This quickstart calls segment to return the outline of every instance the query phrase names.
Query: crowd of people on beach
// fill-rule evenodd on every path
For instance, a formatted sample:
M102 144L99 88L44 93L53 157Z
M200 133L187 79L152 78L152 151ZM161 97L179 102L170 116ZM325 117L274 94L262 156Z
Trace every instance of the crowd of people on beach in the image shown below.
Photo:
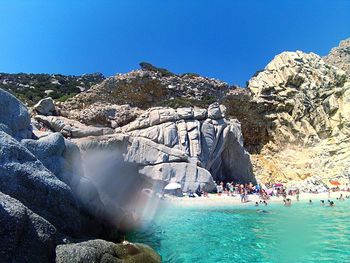
M245 203L249 201L247 195L254 194L258 195L260 200L255 202L255 206L267 206L270 198L274 196L283 198L283 205L287 207L292 206L292 199L287 196L294 197L298 203L300 199L300 191L297 187L291 188L285 188L282 184L268 185L268 187L263 188L258 185L254 185L250 182L246 184L242 184L231 182L227 182L225 185L224 182L218 182L216 185L217 195L219 196L223 195L232 196L240 196L241 203ZM330 200L330 196L331 192L336 192L340 191L339 186L332 188L328 189L328 200L327 204L332 207L335 206L335 201ZM350 195L343 196L341 193L340 196L336 198L336 200L343 201L350 198ZM317 189L308 189L307 193L317 194L319 193ZM325 200L320 200L321 205L325 205ZM346 186L346 191L350 193L350 188ZM309 205L314 204L310 198ZM202 195L208 197L208 192Z

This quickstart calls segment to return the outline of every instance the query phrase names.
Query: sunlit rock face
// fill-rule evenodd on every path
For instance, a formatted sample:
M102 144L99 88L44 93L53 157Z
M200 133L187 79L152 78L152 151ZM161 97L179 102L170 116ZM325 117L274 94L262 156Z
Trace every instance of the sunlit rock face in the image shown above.
M117 129L115 134L83 138L73 140L78 146L82 153L88 153L92 150L111 149L122 153L126 162L138 165L140 175L153 186L157 186L155 190L161 190L168 182L180 182L184 191L195 191L199 189L207 191L215 190L215 181L255 182L249 154L245 151L239 122L235 120L228 120L224 118L225 108L216 103L205 109L188 107L175 109L162 107L150 108L132 122Z
M348 77L350 77L350 38L344 40L342 40L339 45L338 47L334 47L327 56L324 57L324 61L329 64L337 67L345 71Z
M141 163L146 166L140 171L151 179L168 181L175 180L182 183L185 191L191 190L195 191L198 187L210 191L214 189L213 181L227 181L246 182L255 181L249 155L243 147L243 140L240 127L240 123L235 120L228 120L224 118L224 107L214 102L207 110L196 108L151 108L133 122L123 127L122 131L130 135L132 143L126 156L126 160Z
M264 181L269 181L299 179L304 179L311 176L317 176L326 181L330 178L339 177L346 178L349 174L350 159L349 154L350 138L350 84L344 71L328 64L317 54L298 52L284 52L277 56L260 72L249 81L248 88L252 95L252 100L264 107L263 115L271 124L268 130L269 142L265 144L259 154L253 157L256 174Z

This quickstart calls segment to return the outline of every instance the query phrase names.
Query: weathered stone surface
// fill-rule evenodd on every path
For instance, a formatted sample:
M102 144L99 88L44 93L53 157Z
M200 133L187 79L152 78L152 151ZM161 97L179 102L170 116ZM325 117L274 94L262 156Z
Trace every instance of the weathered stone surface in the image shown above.
M134 173L129 167L123 167L124 161L119 152L107 156L118 157L119 162L112 162L113 166L109 171L108 166L108 159L94 167L95 162L90 162L98 157L94 154L87 162L92 165L86 169L90 172L84 171L79 148L72 142L64 139L60 133L50 133L37 140L20 137L20 142L12 137L22 126L9 123L6 115L0 121L0 196L0 257L3 262L52 262L55 256L54 249L57 244L74 239L80 239L88 237L102 237L114 240L118 238L118 231L128 231L137 225L137 219L128 209L124 209L122 205L129 205L144 186L136 168ZM28 113L19 101L5 94L5 103L8 98L13 111L13 121L26 121ZM152 259L153 251L149 248L145 249L141 246L133 251L132 258L143 262L142 259ZM109 138L107 143L109 147L119 146L123 144L123 138L129 138L116 133L117 141ZM59 121L54 126L61 127L70 126ZM117 191L118 187L128 189L128 193ZM86 148L94 147L94 142L85 145ZM144 214L132 207L132 211L138 211L139 214ZM132 259L130 254L124 261ZM131 179L127 184L125 179ZM114 181L117 172L118 177Z
M33 212L17 200L0 192L0 257L2 262L51 262L55 259L54 250L56 235L56 228L46 220Z
M160 263L161 259L159 255L154 252L151 248L145 245L128 243L124 244L117 244L97 239L84 242L56 246L56 263L64 263L68 262L73 263L88 262L105 263L103 262L147 263Z
M350 147L349 140L350 131L349 114L349 93L350 85L345 72L324 62L318 55L312 53L308 54L298 51L296 52L285 52L277 56L260 72L249 81L248 87L252 94L252 100L264 107L261 113L271 124L267 129L269 141L260 150L259 154L253 156L255 170L262 181L279 181L302 180L317 174L326 182L332 178L348 177L350 159L345 149Z
M115 128L123 126L127 124L136 119L138 115L142 114L142 110L135 107L131 107L129 104L123 105L115 105L109 104L105 102L101 103L97 102L87 106L81 109L70 110L61 112L62 116L80 121L82 123L88 125L102 125L108 127Z
M56 110L53 99L50 97L40 100L37 104L36 103L33 107L34 110L39 114L47 116L50 115L56 115Z
M187 155L183 152L177 149L173 149L168 147L161 144L158 144L149 139L144 138L140 137L133 137L131 144L126 155L125 160L129 162L132 162L144 165L155 164L168 162L172 162L187 161Z
M339 46L332 49L328 55L323 58L325 62L329 64L337 67L345 71L349 79L350 77L350 38L347 39L343 40L342 40L339 45Z
M164 185L172 181L180 183L184 192L191 191L195 191L199 188L205 191L213 191L216 187L212 177L210 173L206 169L199 167L195 164L180 162L174 163L166 163L155 165L150 166L146 166L140 169L140 173L146 176L155 181L159 181L164 182Z
M98 102L104 104L108 103L118 105L128 104L133 107L137 107L144 109L158 105L163 106L173 104L173 107L181 107L193 105L193 103L206 107L216 99L220 99L230 87L227 83L211 78L204 77L194 74L185 74L181 75L171 74L164 74L164 70L150 70L150 68L142 68L141 70L137 70L124 74L118 74L105 80L100 84L90 88L89 92L83 92L65 102L62 106L62 110L67 112L76 109L84 109L90 105Z
M0 89L0 129L19 140L25 138L32 138L32 128L30 122L30 116L25 105L18 100L12 95L4 90Z
M35 118L37 121L44 124L53 131L62 133L64 136L74 138L80 138L90 136L96 136L110 134L114 133L114 130L110 128L89 126L83 124L77 121L68 119L64 117L58 116L48 116L36 115Z
M73 235L79 233L81 229L77 204L69 187L64 183L57 179L57 177L44 167L41 162L22 145L8 135L0 131L0 191L18 200L34 212L47 220L57 228L64 232L68 232Z
M175 109L152 108L147 111L133 122L122 129L133 138L147 138L148 145L135 141L130 148L126 159L143 165L162 163L182 162L185 161L192 163L208 170L212 175L215 180L234 180L244 182L255 181L250 161L249 155L245 150L243 146L243 141L240 124L234 121L230 122L222 118L222 112L219 104L215 103L209 107L208 114L211 118L205 119L201 119L206 115L206 110L194 109ZM158 152L160 147L154 145L168 146L164 149L174 148L187 158L169 158L172 154L164 155L163 151ZM238 148L230 151L225 149L230 147ZM234 164L230 164L234 160L238 161ZM200 114L191 114L196 111ZM237 166L245 166L245 168L241 168ZM138 125L142 123L147 125ZM154 148L158 148L157 152ZM233 154L237 156L230 156Z
M214 103L210 105L208 109L208 118L213 119L219 119L223 118L221 111L220 105L218 103Z

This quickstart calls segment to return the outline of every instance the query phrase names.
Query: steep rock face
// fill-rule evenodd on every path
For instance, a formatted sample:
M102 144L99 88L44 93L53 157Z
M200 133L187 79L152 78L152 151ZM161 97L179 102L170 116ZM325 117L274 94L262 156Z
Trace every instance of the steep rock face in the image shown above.
M265 115L265 106L257 101L253 100L252 93L246 88L232 88L221 101L226 106L227 110L227 114L230 118L234 118L238 120L241 124L242 132L244 139L244 145L247 150L251 153L259 153L264 145L270 140L268 132L272 125L272 121L268 119Z
M308 54L299 51L295 52L285 52L277 56L259 73L249 81L248 87L253 96L253 100L264 107L263 116L272 124L268 128L269 143L265 144L259 155L253 157L257 173L263 181L269 181L299 179L303 179L317 174L325 180L334 177L345 177L349 175L349 155L348 151L350 128L349 116L350 106L349 102L350 86L344 71L327 64L317 55L312 53Z
M147 165L164 164L153 167L148 167L142 170L143 173L152 178L166 178L166 181L170 181L172 177L181 178L181 182L185 185L189 185L191 182L191 187L184 187L188 190L196 190L193 183L199 178L210 178L206 176L198 176L198 168L205 168L212 176L214 180L226 181L231 180L245 182L254 181L254 178L249 155L243 147L243 140L239 123L234 120L226 120L223 115L225 109L216 103L209 106L207 111L202 109L194 108L181 108L177 109L167 108L151 108L133 122L123 127L122 130L133 138L133 144L142 145L146 142L153 145L162 145L162 150L158 153L149 154L151 149L160 148L155 146L149 147L135 147L142 149L139 151L134 151L132 146L129 150L127 157L130 160L137 158L137 162ZM209 185L205 188L212 190L213 185L211 181L206 181ZM187 161L195 166L188 165L184 168L182 162ZM192 174L187 177L188 169L194 169ZM197 180L197 187L205 181ZM171 176L165 174L163 168L168 171ZM149 161L150 156L154 159ZM163 152L168 152L165 156ZM171 162L171 165L165 164Z
M333 65L345 71L348 77L350 77L350 38L347 39L342 41L341 41L338 47L333 48L328 55L323 58L325 62L331 65Z

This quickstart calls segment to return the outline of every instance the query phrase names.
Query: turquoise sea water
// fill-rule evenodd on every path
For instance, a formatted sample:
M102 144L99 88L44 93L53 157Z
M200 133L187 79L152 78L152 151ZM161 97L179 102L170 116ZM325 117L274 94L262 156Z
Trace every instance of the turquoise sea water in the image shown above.
M233 208L229 207L168 207L151 225L127 237L132 241L146 243L159 252L164 262L174 263L213 262L296 262L300 263L307 262L350 262L350 199L342 202L336 202L336 207L322 207L316 200L312 206L305 202L296 203L289 207L284 207L279 204L273 204L266 207L255 207L251 205ZM267 211L262 213L261 209Z

